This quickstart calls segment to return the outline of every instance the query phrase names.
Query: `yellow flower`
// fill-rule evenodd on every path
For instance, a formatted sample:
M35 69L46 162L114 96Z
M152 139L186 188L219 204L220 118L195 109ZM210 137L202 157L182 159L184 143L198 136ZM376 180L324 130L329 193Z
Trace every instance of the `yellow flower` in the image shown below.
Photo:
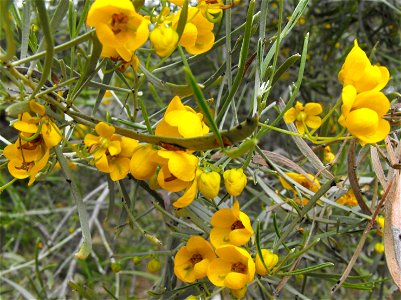
M245 249L232 245L225 245L216 249L217 258L210 263L208 268L207 275L212 284L219 287L225 287L236 290L242 289L244 287L254 279L255 269L255 264L251 256Z
M209 127L203 122L203 115L200 113L196 113L191 107L182 104L181 99L176 95L171 101L166 110L164 117L158 124L156 127L155 134L159 136L168 136L173 137L188 138L206 135L209 131Z
M330 146L326 146L324 149L323 160L328 163L330 163L335 159L335 155L331 152L331 150Z
M45 113L45 109L44 106L34 101L30 101L29 104L31 111L39 115L40 117L31 116L29 112L24 112L20 117L20 119L13 124L14 128L22 132L25 137L28 137L36 134L40 134L44 142L48 148L52 148L60 143L62 136L60 131L58 127L50 119Z
M177 45L179 37L176 31L171 27L167 27L163 24L155 28L150 34L150 40L157 55L161 57L165 57L169 55L173 52Z
M184 31L178 43L185 48L187 52L194 55L204 53L208 51L212 48L214 43L215 37L213 32L214 24L209 21L202 14L198 8L194 7L188 7L188 15L187 22L185 26ZM181 8L177 13L174 18L173 24L173 28L177 28L179 19L180 18Z
M373 66L370 62L366 54L358 45L357 40L355 40L353 48L347 56L343 65L338 75L340 81L343 83L344 87L348 85L353 85L358 93L366 91L380 91L389 82L389 72L387 68L382 66Z
M385 220L383 216L377 216L375 220L379 228L379 230L377 232L378 235L381 236L383 235L384 227Z
M304 134L305 132L305 125L313 129L318 129L321 125L321 119L318 115L322 113L322 106L318 103L312 102L308 103L304 106L301 102L297 101L295 107L289 109L284 115L284 120L286 124L291 123L295 121L295 124L299 133Z
M384 244L380 242L379 242L375 244L374 248L377 253L380 254L384 252Z
M95 126L95 130L98 136L91 134L86 134L84 140L85 145L90 148L90 152L97 158L103 156L106 152L112 156L118 155L121 151L121 137L115 134L115 128L112 126L104 122L100 122Z
M162 149L157 152L158 157L157 161L161 167L157 176L157 181L160 187L171 192L177 192L185 190L183 195L176 200L172 205L178 208L181 208L191 204L195 197L197 192L197 182L201 171L197 168L198 162L198 158L195 156L184 151L170 151Z
M285 172L285 174L299 184L313 192L317 192L320 188L320 184L317 178L316 178L311 174L307 174L308 177L305 176L301 174L290 172ZM284 188L295 192L294 188L282 177L280 175L279 179Z
M201 193L207 198L209 199L213 199L218 195L220 188L220 183L221 179L220 174L214 171L210 172L202 172L198 180L198 188Z
M157 259L153 258L148 262L146 267L148 272L153 273L157 272L160 268L160 263Z
M201 12L202 14L209 22L216 23L220 21L223 15L223 9L232 7L232 5L224 5L224 3L220 0L211 1L209 0L199 0L198 3L197 7Z
M244 173L242 168L237 168L239 169L231 169L224 171L223 176L224 180L224 184L227 191L231 196L237 196L241 194L247 183L247 178L245 174Z
M127 0L111 1L113 0L96 0L90 8L86 22L88 26L92 26L96 28L96 35L103 46L102 53L102 57L120 57L126 61L131 61L134 51L144 44L149 36L148 21L142 16L136 13L135 9L131 1Z
M198 170L197 168L195 178L192 182L185 190L183 195L176 200L173 204L173 206L177 208L181 208L187 206L192 203L192 202L195 198L198 188L197 190L198 183L197 185L198 179L199 177L202 172L199 168Z
M312 174L307 174L308 176L307 177L301 174L290 172L286 172L284 173L296 182L306 188L314 192L316 192L319 190L320 186L318 179L314 178ZM279 179L284 188L293 192L294 193L296 192L292 185L287 182L284 178L280 176ZM307 205L309 202L309 200L303 196L301 200L297 197L296 199L295 197L295 202L303 206Z
M140 145L135 149L130 161L130 172L133 177L139 180L146 180L150 179L155 172L157 168L158 164L157 159L158 159L157 154L157 150L153 148L153 145L149 144Z
M382 92L371 90L357 94L357 90L351 85L343 87L342 96L343 103L341 108L342 114L338 120L338 121L342 126L347 128L350 133L358 139L362 145L369 143L376 143L383 140L387 136L390 131L390 123L382 118L390 108L390 103L386 96Z
M245 213L240 210L240 206L238 201L235 202L232 208L225 208L221 209L215 213L212 217L210 222L213 227L210 233L210 238L212 245L216 248L226 244L231 244L236 246L240 246L246 244L254 233L253 229L251 225L249 217Z
M192 236L188 241L186 245L179 250L175 256L174 261L174 273L181 281L191 283L198 279L205 277L207 273L210 262L216 258L216 256L210 243L203 238L199 236Z
M358 205L358 201L357 200L352 189L350 190L336 201L338 203L344 205L352 206L356 206Z
M100 136L98 136L91 134L87 134L84 139L85 145L89 148L89 152L94 156L96 168L105 173L109 173L112 180L115 181L120 180L127 176L130 166L130 161L135 149L139 146L136 140L124 137L114 134L115 128L107 123L101 122L95 126L96 133Z
M183 151L176 151L158 150L158 155L161 159L161 168L158 175L158 182L161 187L166 190L172 192L177 192L182 190L188 187L194 181L196 173L198 163L198 159L196 156L187 153Z
M269 269L270 270L274 268L273 267L277 264L278 260L279 259L277 255L266 249L261 249L261 251L265 265L263 264L262 260L259 255L259 253L257 253L255 261L256 268L256 272L260 275L263 276L267 274Z
M45 167L48 161L49 157L49 150L46 146L40 137L32 141L27 142L19 138L15 144L10 144L5 147L3 151L3 154L9 161L7 166L9 171L12 176L18 179L22 179L30 177L28 184L28 186L32 185L35 180L37 173Z

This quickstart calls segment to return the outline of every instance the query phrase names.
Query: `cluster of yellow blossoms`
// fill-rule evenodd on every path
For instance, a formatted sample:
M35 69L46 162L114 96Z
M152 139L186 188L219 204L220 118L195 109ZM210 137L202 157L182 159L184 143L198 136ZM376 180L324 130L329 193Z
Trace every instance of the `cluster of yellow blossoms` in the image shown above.
M86 22L87 25L96 28L96 34L103 47L101 55L126 62L136 63L135 51L143 45L149 39L157 56L165 57L170 55L175 49L179 45L183 46L189 54L200 54L209 51L212 47L215 41L215 37L213 32L214 24L221 19L223 9L231 8L234 5L225 5L221 0L215 1L199 0L196 7L188 7L186 20L181 20L181 16L183 1L168 1L176 5L177 8L175 12L171 12L169 6L163 6L159 15L150 17L141 15L136 11L132 2L128 0L110 1L112 0L96 0L90 8ZM178 27L184 24L183 28ZM178 32L179 28L182 32Z
M36 175L46 166L49 159L49 150L59 144L62 138L60 131L56 124L46 114L45 107L38 103L31 100L29 103L29 111L24 112L18 116L18 120L13 123L13 127L19 131L18 137L15 143L7 145L3 151L3 155L9 160L8 165L8 170L13 177L19 179L29 178L28 186L32 185L36 178Z
M353 48L347 56L338 76L343 85L341 114L337 122L347 129L351 135L355 136L359 141L361 145L380 142L390 133L390 125L388 121L383 118L390 108L390 102L381 90L385 87L389 80L390 76L388 69L383 66L372 65L366 54L358 45L355 39ZM295 106L284 113L284 119L285 123L290 123L295 122L297 129L300 134L307 132L307 127L314 129L321 127L322 120L318 115L322 113L322 106L318 103L311 102L304 105L297 101Z
M170 192L184 192L173 204L176 208L181 208L187 206L194 200L199 190L207 199L213 199L219 194L221 177L219 173L215 171L205 170L199 167L199 158L193 154L193 150L177 149L172 150L149 144L140 144L136 140L115 134L115 128L107 123L101 122L95 126L96 135L89 133L84 137L84 142L93 158L94 164L99 171L110 174L111 180L116 181L124 178L130 173L136 180L148 180L151 187L155 189L160 188ZM198 137L208 134L209 128L204 122L202 114L196 112L189 106L183 105L179 97L175 96L168 106L163 118L156 126L155 133L158 136L182 138ZM242 168L225 170L223 174L224 184L228 193L233 196L239 195L248 183Z
M390 123L382 118L390 108L390 103L387 97L380 91L385 87L389 80L390 74L386 67L372 65L366 54L358 45L356 39L353 48L346 58L344 63L338 76L340 81L343 83L341 115L338 121L342 126L347 128L352 135L358 138L361 144L374 143L381 141L387 136L390 130Z
M240 210L239 202L237 200L231 208L223 208L217 211L212 217L210 222L212 226L210 234L210 242L199 236L192 236L188 241L185 246L179 249L174 259L174 271L177 277L182 281L190 283L207 276L211 283L219 287L225 287L229 288L234 296L241 298L246 293L246 285L254 280L255 272L262 276L268 274L278 262L278 256L267 249L261 249L262 259L257 253L254 260L248 251L240 246L246 245L254 234L249 217L245 213Z

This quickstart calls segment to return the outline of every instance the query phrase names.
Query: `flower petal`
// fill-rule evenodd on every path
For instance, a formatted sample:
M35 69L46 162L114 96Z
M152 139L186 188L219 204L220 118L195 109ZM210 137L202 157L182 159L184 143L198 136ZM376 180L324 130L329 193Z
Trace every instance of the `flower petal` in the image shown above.
M296 110L293 107L289 109L285 112L284 116L284 120L286 124L294 122L296 118L297 114Z
M111 139L111 137L114 133L115 132L115 128L111 125L108 124L104 122L99 122L95 127L95 129L98 135L107 139Z
M380 117L387 113L390 108L390 103L387 97L381 92L371 91L366 91L368 92L364 92L357 95L353 104L353 108L355 109L362 108L368 108L375 111L378 115Z
M313 116L321 114L323 111L322 105L318 103L312 102L308 103L304 106L304 112L309 116Z
M203 132L202 124L196 114L186 111L180 111L176 110L165 114L165 120L170 126L174 126L178 128L178 132L180 133L181 137L188 138L193 137L202 136Z
M223 287L225 278L231 270L232 266L231 263L225 260L220 258L215 258L209 265L207 275L212 284L219 287Z
M306 120L305 121L306 124L309 128L316 129L320 127L322 122L321 118L317 116L308 116Z
M229 272L225 278L224 282L224 286L231 289L237 290L242 288L249 282L249 278L248 274L244 274L236 272Z

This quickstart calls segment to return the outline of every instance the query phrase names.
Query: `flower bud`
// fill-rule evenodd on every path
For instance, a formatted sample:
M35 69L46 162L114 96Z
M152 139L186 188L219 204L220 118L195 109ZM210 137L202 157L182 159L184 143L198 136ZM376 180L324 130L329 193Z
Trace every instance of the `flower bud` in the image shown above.
M377 216L375 222L376 220L377 226L378 224L379 230L377 232L378 235L381 236L383 235L384 227L385 220L383 216Z
M242 168L237 168L239 169L234 169L226 170L223 174L225 187L228 193L233 196L237 196L241 194L247 183L247 179L245 174L244 173Z
M247 291L247 286L242 287L244 288L238 289L237 290L231 289L230 291L233 297L237 298L235 299L240 299L244 298Z
M161 57L165 57L173 52L177 44L179 37L176 31L171 27L166 27L162 25L162 26L155 28L150 34L150 40L154 48L157 55Z
M207 198L211 200L215 198L218 194L220 189L220 185L221 179L220 174L214 171L212 172L202 172L199 178L198 179L198 188L201 193Z
M160 263L157 259L153 258L147 263L147 271L151 273L153 273L157 272L160 268Z
M376 252L376 253L380 254L384 252L384 244L380 242L379 242L375 244L374 248Z
M268 270L270 270L277 264L278 260L278 256L270 251L266 249L261 249L261 251L263 258L264 264L265 262L266 268L264 265L258 253L256 256L256 261L255 259L256 268L256 272L260 275L262 276L267 274Z
M120 262L112 262L111 265L111 269L113 273L117 273L120 272L120 271L122 267Z

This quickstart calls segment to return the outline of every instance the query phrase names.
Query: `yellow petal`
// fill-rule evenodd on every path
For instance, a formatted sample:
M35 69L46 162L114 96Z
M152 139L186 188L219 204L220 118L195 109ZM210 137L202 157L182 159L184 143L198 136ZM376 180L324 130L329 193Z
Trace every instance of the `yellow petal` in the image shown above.
M203 132L202 124L197 115L187 111L180 111L176 110L165 114L165 120L170 126L174 126L178 127L179 132L182 137L187 138L193 137L202 136Z
M235 229L237 230L232 230L229 235L229 237L230 243L236 246L240 246L246 244L250 239L253 234L246 229Z
M364 92L357 95L353 104L353 108L357 109L360 108L368 108L376 112L379 117L381 117L385 114L387 113L390 108L390 103L387 97L381 92L371 91L366 91L368 92Z
M191 23L187 23L185 26L184 31L179 42L180 44L181 45L185 47L192 47L195 45L198 33L198 31L195 25Z
M230 228L232 224L238 220L234 215L231 209L229 208L223 208L219 210L212 216L212 217L210 222L213 227L226 228Z
M230 274L229 272L225 278L224 283L224 285L225 287L236 290L243 288L249 282L249 278L247 274L245 274L234 272L230 272Z
M232 229L228 228L215 227L214 229L213 227L210 233L210 240L212 244L215 248L217 248L223 245L230 243L230 236L231 230Z
M317 116L308 116L305 122L307 126L313 129L316 129L320 127L322 122L321 118Z
M112 126L104 122L99 122L95 127L95 129L98 135L107 139L110 139L113 134L114 134L115 130L116 129Z
M99 144L100 142L99 137L92 134L86 134L84 138L84 144L88 147L93 146L91 145Z
M139 144L137 140L125 137L122 137L121 140L121 151L119 155L119 156L131 158L136 148L139 147Z
M158 164L154 162L153 157L157 155L157 151L153 149L152 145L146 144L148 145L142 145L137 148L134 152L131 159L130 164L130 171L133 177L139 180L146 180L150 178L155 172Z
M310 102L311 103L307 103L304 108L305 113L309 116L313 116L321 114L323 110L322 105L318 103Z
M30 178L28 184L28 186L31 186L35 180L36 178L37 173L45 167L48 161L49 157L49 150L47 149L42 157L39 161L36 161L34 165L30 171Z
M130 159L125 157L116 157L111 160L110 165L110 176L113 181L116 181L121 180L127 176L129 169L129 167Z
M379 120L377 113L373 110L366 108L361 108L350 112L346 120L347 128L350 132L352 134L357 137L362 136L369 134L377 129Z
M192 181L183 181L179 179L178 179L173 175L170 172L167 166L162 166L159 172L157 177L157 181L162 188L168 191L173 192L178 192L183 190L189 187L192 183Z
M121 151L121 142L119 141L111 141L108 146L108 150L111 156L113 156L118 155Z
M190 186L185 191L183 195L176 200L173 204L174 207L178 208L182 208L187 206L190 205L195 198L197 191L197 182L195 179Z
M101 172L108 173L110 172L110 169L109 162L106 155L105 154L96 158L96 163L95 161L96 168L100 170Z
M159 150L158 155L164 158L168 158L168 168L171 173L172 174L179 179L185 181L190 181L194 180L198 162L198 158L194 155L179 151L173 151Z
M214 33L212 32L208 32L206 33L198 36L194 45L186 46L185 48L188 53L195 55L204 53L210 50L213 46L215 39Z
M40 115L40 116L44 116L46 111L44 106L40 104L35 101L31 100L29 103L30 109L34 112Z
M284 120L286 124L294 122L297 116L297 112L296 112L295 108L291 108L285 112L284 116Z
M301 121L296 120L295 123L297 130L300 134L304 134L305 132L304 123Z
M55 146L59 144L62 138L62 135L59 129L53 122L49 120L47 124L43 124L42 127L42 132L41 130L42 135L47 147L50 148Z
M347 85L349 86L345 86L342 91L342 108L341 106L342 113L346 118L348 114L351 110L353 106L357 93L356 89L351 85Z
M357 136L359 139L361 144L364 145L368 143L370 144L379 142L385 139L388 134L389 134L390 130L390 125L388 121L381 119L380 118L378 124L377 129L367 134L359 136Z
M224 280L227 275L231 270L232 264L229 262L219 258L215 258L209 265L207 275L212 284L219 287L223 287L224 285Z
M204 259L200 262L195 264L194 267L194 274L197 279L200 279L206 276L207 274L208 269L210 262L208 259Z

